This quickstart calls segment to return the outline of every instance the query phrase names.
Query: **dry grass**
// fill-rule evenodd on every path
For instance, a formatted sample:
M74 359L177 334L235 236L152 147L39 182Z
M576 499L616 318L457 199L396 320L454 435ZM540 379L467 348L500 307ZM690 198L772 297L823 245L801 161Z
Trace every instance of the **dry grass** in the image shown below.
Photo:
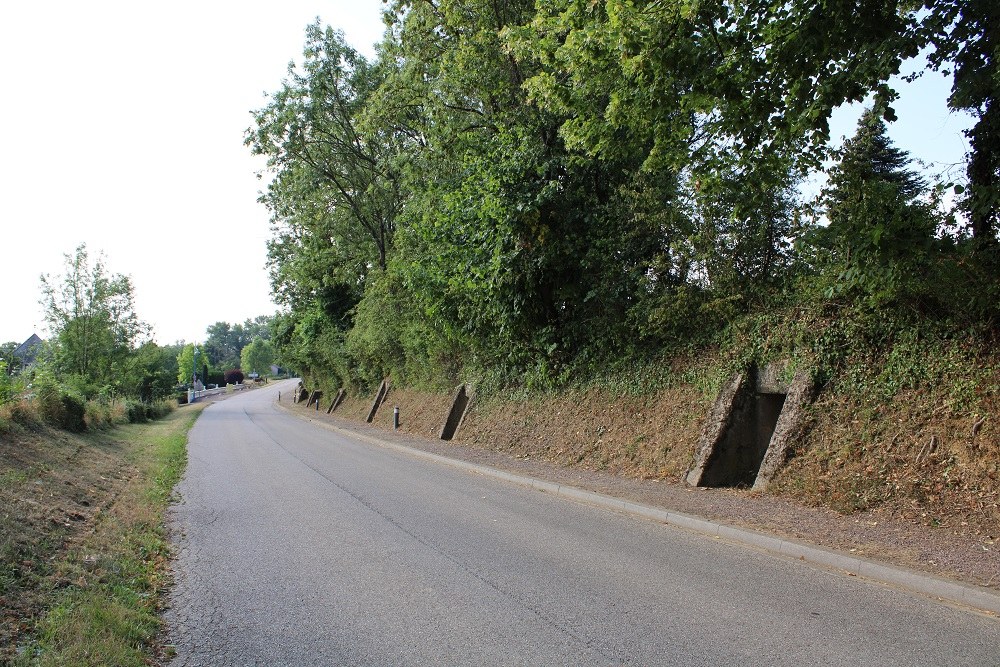
M173 484L184 468L186 433L199 411L196 405L152 423L122 426L112 431L78 436L44 428L4 440L0 455L0 503L4 508L0 525L0 664L143 665L151 659L158 626L157 596L165 584L167 546L161 521Z
M595 389L553 396L514 399L499 397L474 401L467 417L455 437L456 442L543 460L641 478L678 478L685 472L693 456L702 419L710 405L703 394L676 387L643 397L617 395ZM394 406L400 407L400 431L426 437L437 437L447 417L452 398L452 394L392 389L375 417L375 426L391 430ZM374 396L349 396L336 411L337 416L355 421L365 421Z
M775 491L813 505L827 505L843 513L875 509L931 526L950 527L977 535L1000 537L1000 429L996 423L1000 405L994 397L981 402L976 412L952 412L947 405L930 395L908 390L899 394L886 404L870 409L851 396L826 395L812 408L812 426L792 459L778 475Z
M770 492L812 506L830 507L843 514L875 510L918 525L949 527L958 534L1000 538L1000 389L981 394L974 407L958 407L943 386L939 392L906 390L884 403L827 390L811 409L806 434L772 484ZM691 463L711 400L698 386L678 385L642 397L597 388L560 394L517 398L498 396L476 401L454 440L461 443L517 456L629 477L680 480ZM450 394L393 389L376 417L376 426L391 428L393 405L401 406L401 431L436 438L450 406ZM373 397L349 397L335 413L341 417L363 422Z
M575 465L626 476L645 478L678 478L686 471L694 453L702 420L709 405L700 393L673 387L644 397L614 395L595 389L556 396L514 400L494 398L476 405L455 438L461 442L568 465Z

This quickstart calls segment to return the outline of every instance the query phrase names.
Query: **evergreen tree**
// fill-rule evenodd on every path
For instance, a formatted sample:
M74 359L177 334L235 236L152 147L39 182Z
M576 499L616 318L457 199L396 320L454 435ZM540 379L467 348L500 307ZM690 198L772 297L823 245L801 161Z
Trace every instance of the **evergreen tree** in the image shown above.
M831 225L849 224L849 220L857 214L857 208L867 196L871 196L871 188L879 183L894 189L895 198L902 204L911 202L926 191L926 183L910 166L910 159L906 152L895 147L888 136L885 123L873 109L867 109L861 117L855 136L846 141L842 151L840 163L831 171L827 202L827 212Z
M934 245L938 217L932 205L919 199L927 192L925 181L910 167L910 156L894 146L886 133L885 123L874 110L868 110L863 114L854 137L846 142L840 154L840 163L830 171L830 184L824 193L824 202L829 225L818 233L818 246L827 251L827 269L837 277L828 294L854 294L877 306L914 296L924 289L920 286Z

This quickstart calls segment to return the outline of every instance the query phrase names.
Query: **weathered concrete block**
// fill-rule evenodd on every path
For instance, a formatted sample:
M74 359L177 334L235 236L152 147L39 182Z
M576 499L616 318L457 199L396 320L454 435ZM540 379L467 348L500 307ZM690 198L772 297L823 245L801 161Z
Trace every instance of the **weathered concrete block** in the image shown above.
M452 404L443 426L438 437L443 440L452 440L459 427L464 419L472 400L473 394L468 388L466 384L462 384L457 389L453 398Z
M389 378L385 378L381 384L366 418L366 422L371 423L374 419L380 406L384 400L389 390Z
M327 411L327 414L331 414L340 404L346 396L346 392L344 388L340 388L330 405Z
M785 401L753 486L754 490L763 491L779 468L786 460L789 447L800 436L806 408L813 401L815 394L815 387L811 374L806 371L798 371L794 377L789 388Z
M296 398L295 402L298 403L304 400L307 400L309 396L309 391L302 386L301 385L296 393Z
M318 406L319 399L322 397L323 393L321 390L315 390L309 394L308 399L306 406L307 408L311 406L315 402Z
M756 370L756 390L758 394L788 394L791 382L787 379L788 362L772 362Z
M731 438L731 427L734 417L744 411L752 390L752 383L748 381L748 373L740 373L731 378L723 387L715 401L700 435L698 447L692 466L684 477L687 484L695 486L711 485L708 473L714 460L722 454L723 450L732 449L735 443L727 443Z

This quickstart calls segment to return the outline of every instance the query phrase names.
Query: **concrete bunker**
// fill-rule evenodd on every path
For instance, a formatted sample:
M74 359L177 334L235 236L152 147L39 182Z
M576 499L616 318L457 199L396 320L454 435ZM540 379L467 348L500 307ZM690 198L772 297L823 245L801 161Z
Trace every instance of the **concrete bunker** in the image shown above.
M763 490L785 459L790 444L799 433L805 408L812 400L813 384L809 373L800 371L790 382L783 380L785 364L771 364L760 369L754 367L731 378L722 389L711 410L700 437L695 459L685 478L687 483L694 486L731 487L752 487L756 490Z
M315 403L318 411L319 402L322 397L323 393L321 390L313 390L309 395L306 405L307 409Z
M389 391L389 378L385 378L381 384L373 400L373 402L366 418L366 422L371 423L373 422L379 408L382 404Z
M451 441L464 419L474 395L470 388L466 384L462 384L456 389L448 415L439 435L440 440Z
M327 414L333 413L342 402L346 396L346 391L344 388L340 388L331 403L327 410Z

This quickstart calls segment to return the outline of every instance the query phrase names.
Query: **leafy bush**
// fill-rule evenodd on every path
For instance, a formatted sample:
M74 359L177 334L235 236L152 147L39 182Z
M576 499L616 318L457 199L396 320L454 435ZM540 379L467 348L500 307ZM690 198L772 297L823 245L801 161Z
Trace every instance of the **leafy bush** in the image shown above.
M21 394L24 388L21 376L17 375L9 375L7 371L7 366L5 362L0 359L0 405L16 400Z
M41 420L34 402L24 398L10 402L5 405L0 406L0 432L8 432L18 427L29 428L34 428L40 424Z
M140 423L155 419L160 418L170 413L173 409L173 405L170 401L162 400L153 402L129 400L125 402L125 407L129 423Z
M38 414L45 423L56 426L60 423L63 408L61 400L61 389L53 374L47 369L42 368L35 373L30 386L31 396L35 402Z
M102 430L110 426L109 414L100 402L92 400L85 403L85 413L84 417L86 425L88 431Z
M148 420L146 405L142 401L126 400L125 406L129 423L140 423Z
M154 419L164 417L173 412L176 406L172 401L166 399L162 399L148 404L149 416Z
M64 393L61 397L62 406L60 428L72 432L82 432L87 430L87 426L85 420L85 402L79 397L69 394Z
M454 336L442 330L441 322L429 317L416 303L415 296L407 290L402 279L391 270L388 272L372 272L363 297L356 307L354 325L344 339L343 348L353 365L353 373L365 388L377 387L384 377L391 375L395 382L418 388L437 389L453 386L459 379L462 355Z
M88 430L102 430L120 424L129 423L129 414L126 402L103 399L87 400L85 420Z
M241 369L232 369L225 372L224 377L226 384L241 384L244 379L244 375Z

